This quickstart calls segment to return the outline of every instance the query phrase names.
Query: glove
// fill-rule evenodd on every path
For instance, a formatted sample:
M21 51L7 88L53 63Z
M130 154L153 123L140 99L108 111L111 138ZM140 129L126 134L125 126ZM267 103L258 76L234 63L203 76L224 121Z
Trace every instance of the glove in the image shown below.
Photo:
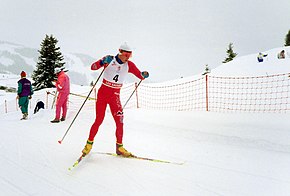
M142 73L141 71L141 75L142 75L144 79L149 77L149 73L147 71L143 71Z
M104 57L102 61L104 65L105 64L109 64L113 59L113 57L109 55L105 57Z

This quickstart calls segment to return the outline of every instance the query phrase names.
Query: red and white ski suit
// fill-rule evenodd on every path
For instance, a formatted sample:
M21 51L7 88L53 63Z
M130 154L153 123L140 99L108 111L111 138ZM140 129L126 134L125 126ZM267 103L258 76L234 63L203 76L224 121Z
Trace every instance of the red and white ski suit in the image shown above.
M122 106L120 100L120 90L122 86L124 80L128 73L132 73L137 77L142 80L144 79L141 74L141 73L134 63L130 61L123 63L118 58L118 56L115 56L109 65L105 68L103 78L102 84L98 91L97 95L96 108L96 117L95 121L91 127L89 136L88 140L93 141L96 134L97 134L99 127L102 123L104 119L107 103L109 106L116 125L116 133L115 131L116 138L116 142L122 144L123 134L123 115ZM102 59L101 59L91 65L91 70L96 70L102 67Z
M67 106L68 98L70 91L70 82L69 77L64 73L66 72L62 71L57 75L58 78L55 85L57 89L58 93L56 105L56 114L55 119L60 119L61 110L62 108L62 116L65 120L67 112Z

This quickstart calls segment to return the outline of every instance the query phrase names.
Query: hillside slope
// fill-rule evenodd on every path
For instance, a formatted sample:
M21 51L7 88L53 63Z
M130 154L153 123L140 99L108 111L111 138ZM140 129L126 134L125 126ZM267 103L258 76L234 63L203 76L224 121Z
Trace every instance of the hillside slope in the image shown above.
M26 71L30 77L36 66L38 60L39 54L37 49L26 47L22 45L1 41L0 42L0 73L13 74L18 75L22 70ZM87 85L96 78L97 73L91 73L90 68L91 63L95 61L96 59L90 56L85 54L69 53L62 53L64 57L65 66L69 70L69 74L72 83L82 85Z
M237 57L233 60L227 63L221 65L211 71L210 75L221 76L263 76L277 74L286 73L290 73L290 47L283 47L279 48L276 48L263 52L263 54L268 54L268 56L264 58L264 62L258 62L257 59L258 51L256 54L252 54L240 57ZM281 50L286 50L286 59L277 59L277 55Z

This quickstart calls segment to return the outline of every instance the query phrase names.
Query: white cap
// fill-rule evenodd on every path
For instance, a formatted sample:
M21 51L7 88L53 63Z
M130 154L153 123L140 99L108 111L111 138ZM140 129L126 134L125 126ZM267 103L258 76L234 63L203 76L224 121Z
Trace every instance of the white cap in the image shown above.
M128 42L124 42L120 47L119 49L122 50L130 52L132 52L132 48L126 43Z
M64 70L64 67L58 67L54 69L54 73L57 74L63 70Z

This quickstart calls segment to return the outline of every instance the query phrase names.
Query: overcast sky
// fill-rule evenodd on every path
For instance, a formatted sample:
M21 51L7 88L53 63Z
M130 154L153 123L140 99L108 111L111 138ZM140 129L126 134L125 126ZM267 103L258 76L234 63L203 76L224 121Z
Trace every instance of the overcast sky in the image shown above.
M83 53L99 58L107 54L116 54L118 49L122 42L127 41L134 49L132 61L142 70L149 70L152 81L161 81L194 75L203 71L207 63L211 69L221 64L226 56L226 49L231 41L234 45L234 50L240 56L283 46L285 37L290 27L290 0L221 0L217 1L212 0L109 0L22 0L0 0L0 40L21 44L30 47L40 49L40 44L46 34L52 34L57 38L62 52Z

